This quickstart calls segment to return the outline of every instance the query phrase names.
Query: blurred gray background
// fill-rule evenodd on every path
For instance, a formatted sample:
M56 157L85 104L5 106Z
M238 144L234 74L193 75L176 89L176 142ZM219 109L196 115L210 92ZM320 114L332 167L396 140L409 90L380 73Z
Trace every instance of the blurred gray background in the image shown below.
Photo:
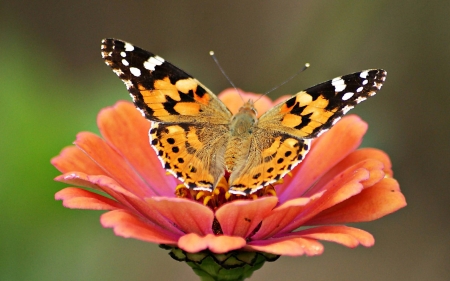
M0 6L0 225L0 280L199 280L187 265L173 260L158 245L116 237L110 229L103 229L99 223L100 212L69 210L53 199L54 193L66 186L51 180L59 174L48 161L73 141L77 132L85 130L98 132L95 122L99 109L129 97L122 83L103 62L100 55L100 40L106 37L120 38L156 53L193 75L216 93L230 86L207 53L213 49L233 82L245 91L264 92L283 81L309 61L313 67L270 94L272 98L294 93L320 82L345 74L369 68L385 68L389 73L381 93L352 110L370 124L363 146L382 148L392 158L395 178L399 181L408 203L407 207L378 221L356 225L374 234L376 241L375 247L351 249L325 242L325 253L317 257L282 258L266 265L254 274L253 280L450 280L450 249L449 218L450 212L449 131L450 1L245 1L1 1Z

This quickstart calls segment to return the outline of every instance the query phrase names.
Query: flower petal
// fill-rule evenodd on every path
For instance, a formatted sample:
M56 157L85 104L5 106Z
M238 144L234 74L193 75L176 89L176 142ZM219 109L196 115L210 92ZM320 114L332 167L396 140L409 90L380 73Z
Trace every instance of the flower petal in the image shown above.
M284 184L278 186L277 193L281 202L285 202L290 198L295 198L302 197L309 187L319 178L351 152L355 150L360 144L367 129L367 124L355 115L350 115L344 117L333 127L329 131L318 138L312 143L310 151L303 162L292 171L293 177L284 177Z
M384 178L383 180L371 187L365 189L359 194L320 213L306 223L309 225L314 225L334 223L366 222L374 220L396 211L406 206L406 201L404 196L400 191L398 183L395 179L389 178Z
M377 182L384 178L385 174L392 176L391 163L389 158L387 154L380 150L372 148L362 148L364 149L359 149L351 153L320 178L320 180L313 189L308 190L307 194L310 194L319 191L318 187L322 186L331 180L336 177L343 171L352 166L369 159L378 160L378 162L371 162L375 166L370 169L371 170L370 179L362 182L365 187L371 186Z
M98 175L100 176L91 175L87 175L83 173L79 172L74 172L61 175L55 178L55 180L69 184L78 186L94 188L95 189L100 190L108 194L117 199L121 198L118 194L125 196L134 198L138 198L134 194L123 188L114 180L106 176Z
M98 126L102 135L109 144L116 149L121 156L133 167L134 171L152 187L155 195L162 196L173 196L173 187L177 185L175 177L167 175L161 164L155 152L151 147L148 134L150 126L150 122L141 115L132 103L126 102L117 102L115 106L103 109L99 114L97 120Z
M113 149L103 140L95 134L88 132L83 132L78 134L75 144L83 151L96 163L104 170L103 174L115 179L120 185L140 197L148 197L156 193L135 173L135 172L126 160Z
M350 168L327 184L324 189L325 191L320 197L312 201L293 219L291 223L279 232L285 233L290 232L299 227L305 225L306 221L311 219L320 212L333 206L361 192L363 188L362 181L366 180L371 176L368 170L364 168L352 169L354 168Z
M216 211L215 215L221 226L222 230L225 235L234 236L247 237L260 223L265 217L269 215L271 211L276 205L279 200L275 197L264 197L254 200L239 200L233 201L222 206Z
M305 209L307 205L313 198L298 198L290 200L279 206L274 209L268 217L264 219L259 230L250 238L253 240L260 240L268 238L273 236L279 231L291 223L296 216Z
M60 191L55 194L55 200L63 200L63 206L67 208L80 209L103 210L113 210L123 208L121 204L115 201L100 195L83 189L70 187L64 189Z
M212 234L208 234L204 236L200 236L195 233L190 233L181 237L178 241L178 247L183 250L191 253L195 253L204 250L209 250L217 254L226 253L233 250L239 249L245 246L246 242L244 238L240 237L228 236L224 235L216 236Z
M184 233L196 233L200 235L204 235L212 233L212 228L214 217L214 215L211 209L197 202L188 200L181 198L151 197L153 198L145 198L151 209L158 212Z
M370 172L369 173L369 177L361 182L364 188L369 187L373 185L383 179L385 175L384 171L384 167L383 163L377 160L373 159L366 159L355 164L348 162L336 165L331 171L330 176L328 173L321 178L310 190L308 190L307 194L312 194L326 190L330 182L341 177L347 171L358 170L356 169L363 168ZM347 164L353 164L352 166L347 166Z
M150 221L174 233L182 234L182 232L171 222L159 212L157 211L145 201L122 187L114 180L106 176L98 176L86 175L82 173L69 173L57 177L56 180L70 184L82 186L90 186L96 189L104 192L120 202L124 208L135 213L138 213Z
M81 150L75 146L70 146L65 148L61 151L59 155L51 159L51 164L57 168L60 172L65 173L69 172L74 171L82 172L86 174L102 174L105 172L94 162Z
M230 88L221 92L218 96L227 107L233 114L237 113L244 103L244 101L251 100L255 101L258 100L254 105L258 113L258 116L260 116L275 105L273 103L267 96L262 96L261 94L257 94L249 92L245 92L239 89L238 88L239 94L234 88Z
M351 227L341 225L339 226L324 226L312 228L301 231L295 232L294 236L306 237L308 238L321 240L338 243L348 247L353 248L361 244L366 247L370 247L374 245L375 241L373 236L369 233L363 230Z
M255 251L259 251L278 255L293 256L298 256L305 255L310 256L319 255L323 253L323 245L317 241L312 239L299 237L283 237L279 238L264 240L253 241L247 244L247 245L244 249Z
M116 235L128 238L133 238L145 241L161 244L167 244L176 245L179 236L164 229L150 222L144 222L128 212L124 210L116 210L103 214L101 217L101 222L104 227L113 228Z

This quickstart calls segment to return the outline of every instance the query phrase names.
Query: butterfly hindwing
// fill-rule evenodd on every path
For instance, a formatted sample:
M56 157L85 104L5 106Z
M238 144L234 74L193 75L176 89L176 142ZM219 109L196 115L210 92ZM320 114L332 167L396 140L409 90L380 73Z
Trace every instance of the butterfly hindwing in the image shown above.
M224 174L225 168L223 161L224 150L228 128L220 125L215 126L190 124L166 124L153 122L150 131L150 142L155 150L165 169L170 172L188 187L194 189L212 191L217 183ZM209 143L210 140L215 140L215 146Z

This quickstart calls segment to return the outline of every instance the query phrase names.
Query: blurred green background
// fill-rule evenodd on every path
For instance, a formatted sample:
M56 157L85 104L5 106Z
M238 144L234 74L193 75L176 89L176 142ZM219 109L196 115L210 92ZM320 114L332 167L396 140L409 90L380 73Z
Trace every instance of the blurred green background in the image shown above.
M263 92L280 83L308 62L313 66L284 86L271 93L272 97L293 93L333 77L369 68L385 68L389 73L381 93L353 110L370 124L363 146L382 148L391 156L395 174L407 199L408 207L378 221L357 225L376 236L375 247L351 249L325 242L325 253L317 257L282 258L254 273L253 280L449 280L450 237L449 232L450 202L449 140L450 72L450 2L442 1L169 1L1 1L0 6L0 209L0 280L199 280L187 265L172 260L165 251L150 243L116 237L110 229L103 229L99 223L100 212L64 209L54 198L54 193L66 186L52 180L60 173L48 163L63 147L71 144L77 133L84 130L97 132L96 117L99 110L129 96L123 84L102 61L100 54L100 40L105 37L121 38L158 54L195 76L216 93L230 86L209 56L208 51L213 50L235 84L247 91Z

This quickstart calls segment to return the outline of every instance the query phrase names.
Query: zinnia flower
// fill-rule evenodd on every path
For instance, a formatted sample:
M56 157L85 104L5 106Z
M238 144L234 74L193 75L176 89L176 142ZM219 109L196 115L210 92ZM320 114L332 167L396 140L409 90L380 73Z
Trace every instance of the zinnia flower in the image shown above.
M355 115L346 116L329 131L313 141L310 151L302 163L281 181L248 197L228 194L226 177L214 192L194 191L186 189L179 181L165 171L149 143L148 134L150 123L128 102L119 102L114 106L102 110L98 116L98 123L102 138L92 133L82 132L78 134L73 146L66 148L50 162L62 173L56 180L79 187L68 187L56 193L55 198L62 201L66 208L102 210L108 211L101 216L101 225L113 228L116 235L160 244L170 249L173 258L199 263L207 257L213 257L214 263L221 263L220 258L238 252L237 260L259 268L265 260L274 260L278 255L297 256L304 255L313 256L323 253L323 246L318 240L335 242L351 248L361 245L369 247L375 243L371 233L344 224L375 220L406 206L406 202L393 175L389 158L384 152L373 148L357 149L367 129L367 124ZM234 114L238 111L235 89L225 91L219 96ZM266 97L262 97L255 105L260 115L275 105ZM244 99L257 99L259 95L244 92ZM249 258L245 253L257 253ZM100 195L98 191L108 196Z

